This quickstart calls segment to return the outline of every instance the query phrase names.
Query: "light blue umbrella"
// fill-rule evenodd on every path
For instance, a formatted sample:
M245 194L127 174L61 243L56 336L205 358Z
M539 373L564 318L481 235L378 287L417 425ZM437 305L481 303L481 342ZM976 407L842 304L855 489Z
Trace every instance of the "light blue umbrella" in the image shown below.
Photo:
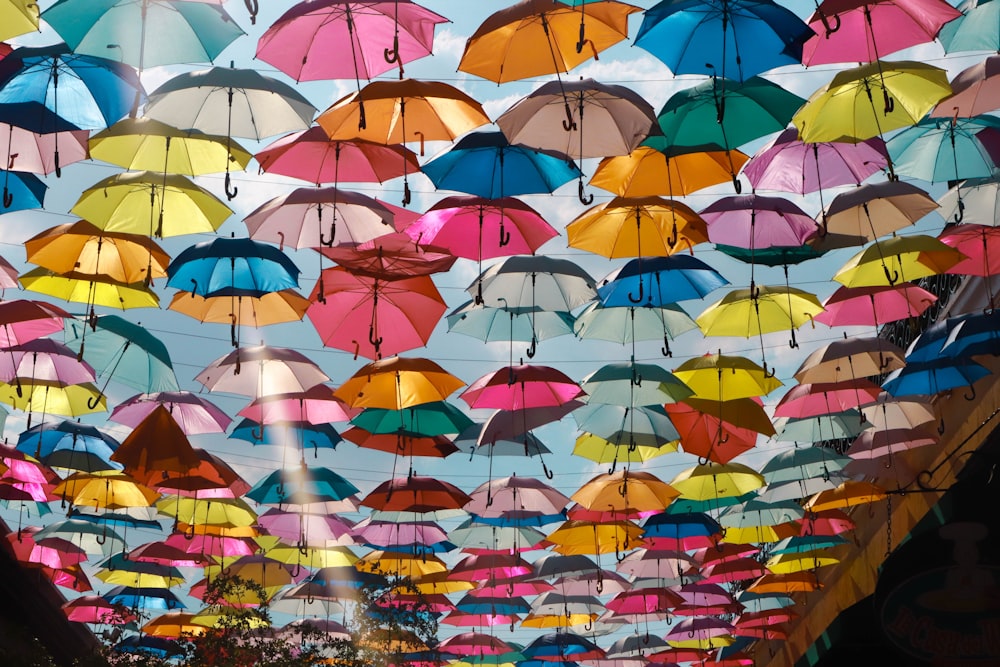
M993 156L986 147L991 144L995 146L1000 136L1000 119L988 115L969 118L925 118L915 125L902 130L885 143L897 174L934 182L945 182L973 178L989 177L997 167Z
M245 34L228 13L219 5L180 0L60 0L42 13L42 19L55 30L76 53L110 57L143 70L150 67L173 64L210 62L235 39Z
M658 405L631 408L617 405L593 403L577 408L573 413L579 429L615 443L657 447L678 440L680 436L663 407Z
M256 295L298 287L299 269L281 250L268 244L249 239L217 238L188 247L176 256L167 269L167 286L175 288L205 297L238 295L245 296L248 291Z
M666 304L662 307L607 307L598 301L588 306L577 316L574 326L575 333L581 339L592 339L612 341L624 344L636 341L663 340L661 352L664 356L672 356L670 349L670 341L685 332L697 329L696 322L677 304Z
M462 304L446 316L449 331L466 335L487 342L539 341L573 333L574 318L569 312L555 311L546 311L541 309L490 307L471 300Z
M580 177L581 172L570 157L553 152L536 150L527 146L509 143L500 131L471 132L460 140L447 152L423 165L422 170L434 184L436 188L466 193L492 199L524 194L551 193L562 185Z
M945 24L937 36L947 54L962 51L1000 51L1000 5L989 0L966 0L957 7L964 15Z
M42 207L47 185L36 176L30 173L9 171L3 171L3 190L2 207L0 207L0 214L9 213L17 211L33 209Z
M717 270L698 258L688 255L674 255L665 257L650 257L633 259L619 269L607 276L597 288L600 301L605 307L630 306L647 306L661 308L680 301L702 298L717 288L730 284Z
M99 470L122 470L122 465L110 461L111 456L121 443L91 425L65 420L60 422L44 422L34 426L20 434L16 446L17 450L39 459L46 465L80 471L91 472Z

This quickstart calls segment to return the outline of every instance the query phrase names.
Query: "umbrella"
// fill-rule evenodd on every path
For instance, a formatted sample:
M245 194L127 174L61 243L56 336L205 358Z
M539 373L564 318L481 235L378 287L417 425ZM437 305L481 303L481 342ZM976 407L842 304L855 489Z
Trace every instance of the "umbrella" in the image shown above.
M447 315L448 327L449 332L465 334L487 342L498 341L539 341L573 333L574 319L572 315L566 312L552 312L539 309L512 309L488 307L470 300L464 303Z
M382 483L362 499L361 505L378 510L424 513L445 509L460 509L470 501L470 497L454 485L430 477L410 476L396 478Z
M579 9L555 0L523 0L489 16L468 39L457 69L500 83L535 77L541 75L565 73L593 57L597 58L600 52L627 38L628 17L641 9L621 2L589 3Z
M118 465L110 463L110 457L120 444L117 440L90 425L66 420L59 422L43 422L23 432L18 436L17 449L38 459L50 466L88 472L105 469L115 469Z
M169 472L186 473L199 464L199 458L181 429L165 407L159 405L132 431L112 455L112 460L123 464L126 471L137 480L153 485L151 472L156 471L156 475Z
M830 382L838 382L879 375L886 371L900 368L905 364L903 351L895 345L879 337L847 338L828 343L811 352L800 365L793 377L801 383Z
M604 657L605 652L594 643L582 636L569 632L546 633L535 638L522 652L525 656L545 663L600 659Z
M190 3L173 0L149 0L138 4L128 0L60 0L43 12L45 21L54 28L76 53L103 56L113 53L124 63L143 69L156 66L211 61L232 42L244 33L221 6L204 2ZM170 35L169 39L155 38L146 31L153 25L158 35Z
M300 505L342 500L359 492L355 486L334 471L323 467L308 467L303 463L297 466L282 468L264 477L244 495L261 504L283 505L290 504Z
M809 19L809 25L816 33L805 43L802 62L809 65L850 62L874 62L887 55L917 45L932 42L944 24L961 16L961 12L945 2L913 2L909 0L896 0L880 2L859 2L852 0L827 0L817 5L814 13Z
M444 83L402 79L398 81L373 81L355 93L340 99L318 116L317 121L331 139L340 140L364 139L385 144L400 144L416 140L420 141L422 154L425 141L445 140L450 141L470 130L489 123L489 119L478 102L456 88ZM404 205L408 204L410 199L406 172L404 168Z
M708 227L708 237L714 242L753 250L777 247L799 247L818 233L816 222L792 202L783 198L751 194L752 195L731 196L720 198L700 212Z
M0 15L4 27L0 34L0 39L4 40L24 34L39 29L39 11L29 0L12 0L3 5L0 9Z
M687 74L719 75L724 78L728 75L740 81L776 67L799 63L802 59L803 46L814 34L812 29L790 10L776 3L764 0L689 0L685 2L664 1L647 10L634 43L649 51L666 65L674 75Z
M471 133L459 140L448 150L423 165L422 170L437 188L476 195L487 198L501 198L514 195L552 192L571 180L581 177L581 172L569 156L555 151L536 149L528 145L511 143L500 131L482 131Z
M274 394L258 397L238 412L238 415L262 424L299 422L317 425L346 421L357 415L358 411L350 409L334 395L334 390L327 385L319 384L301 393Z
M652 474L644 471L634 471L626 469L616 473L598 475L581 486L570 498L587 509L605 512L622 517L637 517L663 511L679 494L676 490Z
M66 385L93 382L95 378L94 369L88 364L78 359L74 351L62 343L49 339L38 339L8 348L8 355L0 358L0 381L18 384L21 379L32 380L42 380Z
M2 163L8 171L18 171L39 174L49 174L64 166L86 159L89 134L87 130L66 130L59 132L37 133L9 123L0 123L0 154L4 155ZM58 164L56 160L56 153L60 154Z
M304 391L330 379L315 364L300 353L291 349L262 345L253 347L239 348L215 360L194 378L211 391L223 391L258 397L270 394Z
M255 158L264 172L285 175L317 184L345 182L381 183L394 178L419 171L416 154L401 145L385 145L375 142L358 139L350 140L331 140L320 126L313 126L306 130L287 135L270 144L256 154Z
M766 395L781 385L780 381L760 366L744 357L710 353L690 359L674 369L674 374L693 390L696 397L717 400L730 400L738 398Z
M997 74L997 67L1000 60L994 56L989 56L958 73L951 81L953 94L943 100L930 112L932 117L972 118L991 112L1000 107L1000 102L997 101L995 87L996 82L991 78Z
M321 254L357 275L394 280L418 276L424 276L448 271L458 259L444 250L430 245L422 247L406 233L395 232L383 235L360 244L348 245L320 249Z
M151 237L166 237L199 232L214 232L233 212L212 194L186 177L176 174L162 174L148 171L117 173L85 189L70 211L106 232L145 234Z
M654 256L668 256L708 240L708 231L702 218L686 205L678 201L656 197L634 198L617 197L589 209L575 218L566 228L569 246L612 258Z
M801 139L806 142L841 141L861 141L881 135L886 132L915 124L942 99L952 92L945 73L942 69L920 62L901 61L890 63L876 63L839 71L829 83L817 90L791 120L799 130ZM888 173L893 174L891 162Z
M851 245L862 245L865 240L874 240L912 225L939 207L926 191L910 183L894 180L865 184L837 195L823 214L823 235L841 235L847 238L847 243Z
M250 236L257 240L289 245L296 248L328 246L369 241L395 230L393 212L380 202L368 196L332 187L322 188L299 188L264 203L245 218ZM324 212L328 217L330 225L328 239Z
M892 286L840 287L823 303L825 311L817 316L816 320L831 326L860 325L876 325L919 316L938 301L933 294L911 282L900 282Z
M580 387L586 395L586 401L591 404L608 404L629 407L659 405L684 400L692 394L692 390L670 372L658 365L631 362L606 364L585 376L581 382Z
M947 54L959 51L995 51L998 40L992 29L993 24L997 22L996 7L990 7L988 3L975 0L970 0L961 4L959 8L962 12L960 16L944 25L938 33L938 38Z
M90 140L91 157L133 170L146 170L194 176L229 171L233 163L240 169L244 169L253 155L227 137L207 134L194 130L181 130L152 119L142 118L127 118L92 136Z
M571 261L547 256L510 256L486 269L467 290L476 300L495 307L541 309L555 311L569 312L593 299L596 294L592 277Z
M166 391L138 394L123 401L116 406L109 419L134 428L159 405L165 406L172 417L180 426L183 432L188 435L217 432L223 432L232 420L228 415L212 403L198 395L185 391Z
M706 144L718 146L725 150L738 147L768 133L784 129L804 100L761 77L752 77L741 83L714 76L708 80L673 94L667 101L657 117L663 137L653 136L645 144L660 149L671 146L685 146L693 149Z
M318 448L325 448L334 449L342 439L339 433L329 424L323 424L313 425L306 422L289 421L277 422L270 424L261 424L248 419L243 419L234 428L228 438L250 441L253 445L279 445L284 447L290 442L300 443L302 450L311 447L318 456Z
M924 277L943 273L966 258L962 253L933 237L925 235L896 236L876 242L852 257L834 274L833 279L846 287L893 286L902 281L915 280Z
M419 358L392 357L371 362L360 369L335 391L335 395L350 406L363 408L374 407L397 410L434 401L443 401L464 383L432 361Z
M1000 134L1000 122L989 117L975 118L926 118L894 135L886 144L897 174L934 182L948 182L968 178L989 177L997 166L990 148Z
M92 507L108 510L151 506L159 496L157 492L137 482L129 475L123 472L111 471L77 472L67 477L53 489L53 494L74 505Z
M47 187L40 179L32 174L12 171L3 171L4 186L3 207L1 213L9 213L36 208L41 208Z
M323 279L313 291L307 315L325 345L374 359L408 350L425 345L434 328L446 309L443 299L429 276L417 276L395 280L357 275L340 266L323 270Z
M487 407L511 410L537 407L558 406L585 395L579 385L561 372L553 368L544 366L520 365L503 368L485 375L473 382L460 396L471 408Z
M774 429L758 398L750 397L720 401L691 397L682 402L664 406L669 418L676 428L684 451L696 455L702 459L725 464L737 456L751 449L756 445L759 433L768 436L774 435Z
M844 411L875 401L881 392L879 386L863 378L847 379L837 382L799 384L793 387L784 395L776 406L774 414L777 417L807 417Z
M299 270L284 253L270 245L249 239L215 238L189 247L176 256L167 269L167 286L190 292L202 297L217 296L230 296L240 291L271 292L298 287Z
M333 79L372 79L397 66L402 71L403 65L431 54L435 26L448 20L409 0L394 2L362 2L350 0L327 0L323 2L298 5L286 11L265 32L258 41L256 57L274 66L297 81Z
M641 197L666 195L670 197L690 194L699 190L734 179L736 174L749 158L738 150L727 150L717 146L691 148L696 152L688 152L689 148L665 146L663 151L647 145L641 145L628 155L604 157L596 168L589 183L623 197ZM646 141L658 142L655 136Z
M350 419L352 424L375 434L391 434L401 430L413 433L419 433L426 436L436 436L459 433L473 424L472 420L454 406L444 401L437 401L397 410L389 410L381 408L366 408Z
M70 314L58 307L45 302L25 299L17 299L0 302L0 320L3 324L0 328L0 346L7 348L54 333L63 328L64 318L72 318Z
M664 340L661 352L664 356L671 356L669 341L683 333L696 328L696 324L682 308L675 304L665 304L661 307L649 306L623 306L609 307L597 302L590 305L577 316L574 326L575 334L582 339L590 339L607 340L623 344L641 340Z
M39 267L21 275L19 279L24 289L87 305L90 317L97 317L93 307L98 305L113 308L125 309L147 307L158 308L159 302L158 297L145 282L129 283L118 281L102 274L79 273L74 271L58 274L48 270L43 267Z
M261 292L257 290L225 290L233 293L205 296L179 291L174 294L167 309L182 313L201 322L212 322L230 325L231 341L235 348L240 344L239 328L245 324L257 328L273 324L298 321L303 318L310 302L291 288L272 292Z

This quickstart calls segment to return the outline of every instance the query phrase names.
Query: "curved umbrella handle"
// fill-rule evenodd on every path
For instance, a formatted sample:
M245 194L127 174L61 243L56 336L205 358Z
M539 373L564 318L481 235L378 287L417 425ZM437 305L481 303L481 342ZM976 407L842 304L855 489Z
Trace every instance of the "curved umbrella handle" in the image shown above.
M894 271L890 272L889 268L883 263L883 268L885 276L891 287L899 281L899 275L898 271Z
M664 332L664 344L661 348L661 352L662 356L667 357L672 357L672 351L670 348L668 335Z
M259 429L255 428L251 429L251 435L254 439L259 441L263 441L263 425L261 424Z
M634 368L633 368L631 380L632 385L637 386L641 386L642 382L642 375Z
M61 168L59 152L57 147L54 151L54 164L56 177L59 178L61 177Z
M789 343L790 348L795 349L799 348L799 343L797 342L795 330L793 328L791 331L791 337Z
M374 324L370 325L368 339L370 344L374 346L376 353L379 353L380 346L383 340L383 337L375 337L375 329Z
M328 240L323 234L321 230L320 234L320 244L326 247L330 247L333 245L336 233L336 221L332 219L330 227L330 236Z
M552 480L554 477L554 472L550 470L547 466L544 461L542 461L543 471L547 479Z
M742 183L737 175L733 175L732 180L733 184L736 194L742 194Z
M398 48L399 50L399 42L398 35L395 35L393 39L393 45L392 49L386 48L383 53L385 61L390 64L398 63L399 59Z
M959 196L957 204L957 211L954 217L954 223L961 223L964 217L965 205L963 200Z
M537 349L537 338L533 334L530 347L526 350L526 354L529 358L533 358L535 356Z
M249 13L251 24L255 26L258 12L259 12L259 4L258 0L244 0L245 5Z
M7 186L5 185L3 189L3 204L4 208L9 208L12 206L14 198L12 193L9 191Z
M639 288L638 297L634 296L631 290L627 295L629 301L636 304L641 303L644 299L644 284L640 277L639 284Z
M193 540L195 536L195 524L191 523L185 531L184 535L187 540Z
M308 556L309 552L308 553L308 548L302 539L300 539L296 546L299 553L304 556Z
M411 191L407 180L404 177L404 185L402 201L403 207L408 206L411 202Z
M834 14L831 21L831 17L825 16L827 15L817 9L817 13L821 20L825 33L825 38L829 39L831 35L839 30L841 26L841 18L838 14Z
M88 398L87 403L88 408L92 410L97 408L98 404L99 405L102 394L98 394L98 395ZM17 388L20 389L20 387Z
M672 227L671 235L667 240L667 245L672 248L676 245L679 239L678 227L675 221Z
M963 398L968 401L973 401L976 399L977 395L975 387L972 385L969 386L970 392L963 393Z
M579 29L578 41L575 46L577 54L581 54L584 46L587 42L585 32L586 32L586 28L584 20L585 13L581 10L581 21Z
M594 197L592 193L588 195L585 193L584 186L581 176L578 182L578 198L580 202L584 205L589 205L593 203Z
M764 377L769 379L776 377L776 371L773 366L768 368L766 361L762 360L762 365L764 369Z
M894 99L890 96L887 90L883 89L884 111L884 115L887 115L893 112L895 107L895 103Z
M564 106L566 117L562 122L562 126L565 131L569 132L577 129L578 125L574 119L568 101L565 101Z
M237 196L238 192L238 187L232 185L232 180L230 172L228 171L225 173L224 184L225 193L229 201L233 199Z
M510 243L511 234L505 230L502 218L499 229L499 239L498 246L502 248L506 246Z

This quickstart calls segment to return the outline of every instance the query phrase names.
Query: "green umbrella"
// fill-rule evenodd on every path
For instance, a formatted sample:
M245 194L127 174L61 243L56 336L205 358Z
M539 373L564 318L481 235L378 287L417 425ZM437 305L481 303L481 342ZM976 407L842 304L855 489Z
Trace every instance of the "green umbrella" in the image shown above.
M399 410L379 408L367 408L350 420L352 424L374 434L393 434L402 431L428 437L460 433L472 425L473 421L458 408L444 401L437 401Z
M580 430L600 437L610 442L631 445L660 447L670 442L678 440L680 436L661 405L656 405L631 408L626 406L593 403L580 407L572 413Z
M827 477L842 470L853 459L839 454L831 448L819 446L813 447L797 447L780 452L774 456L764 465L760 471L769 485L815 477Z
M686 332L697 329L696 322L677 304L668 304L662 307L607 307L598 301L587 307L578 315L574 324L574 330L578 338L604 340L625 344L636 341L663 340L664 345L661 351L665 356L670 356L669 341Z
M690 397L694 392L688 386L669 371L659 365L630 362L607 364L585 377L580 384L586 394L588 403L601 403L628 407L658 405L675 402Z
M773 421L777 434L774 438L779 441L790 442L820 442L837 439L856 437L866 425L861 417L860 413L855 410L850 410L829 415L822 415L806 418L779 418Z
M446 316L449 331L470 336L486 342L502 341L504 342L542 340L573 333L574 319L569 312L547 311L537 308L494 308L469 300Z
M728 150L736 148L769 133L783 130L805 100L760 77L753 77L741 84L731 80L713 77L693 87L682 90L670 97L658 115L658 122L663 136L652 136L643 143L657 150L683 146L691 147L694 153L706 144L714 144Z
M112 377L122 383L148 393L179 390L169 353L164 343L148 332L145 328L114 315L105 315L88 322L78 319L65 320L64 340L67 345L78 352L78 356L94 368L99 379L103 378L106 384Z

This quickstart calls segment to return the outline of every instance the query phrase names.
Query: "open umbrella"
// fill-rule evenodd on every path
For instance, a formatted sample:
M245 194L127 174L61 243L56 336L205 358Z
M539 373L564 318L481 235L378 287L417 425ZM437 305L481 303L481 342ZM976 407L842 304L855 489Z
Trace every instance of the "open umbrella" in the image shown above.
M215 360L194 378L211 391L224 391L257 397L272 394L304 391L330 379L313 362L297 351L291 349L262 345L250 347L239 348Z
M335 391L336 396L352 407L364 408L373 407L397 410L425 403L444 400L464 383L429 359L393 357L371 362L360 369Z
M135 395L119 403L112 412L110 419L134 428L151 412L159 405L164 405L185 434L190 435L218 432L223 432L232 420L228 415L212 403L198 395L185 391L172 391L168 390Z
M687 195L705 188L732 180L749 158L738 150L726 150L719 146L689 147L664 146L662 151L647 145L641 145L628 155L607 157L601 160L590 179L590 184L622 197L673 196ZM654 136L646 140L658 144L658 139Z
M569 246L598 254L609 258L650 256L655 257L669 256L708 240L708 232L704 220L686 205L678 201L656 197L633 198L618 197L586 210L566 226Z
M176 256L168 268L168 286L202 296L228 296L239 291L271 292L298 287L299 270L284 253L270 245L249 239L215 238L189 247Z
M12 0L0 6L0 14L4 28L0 33L0 39L4 40L24 34L39 29L39 11L29 0Z

